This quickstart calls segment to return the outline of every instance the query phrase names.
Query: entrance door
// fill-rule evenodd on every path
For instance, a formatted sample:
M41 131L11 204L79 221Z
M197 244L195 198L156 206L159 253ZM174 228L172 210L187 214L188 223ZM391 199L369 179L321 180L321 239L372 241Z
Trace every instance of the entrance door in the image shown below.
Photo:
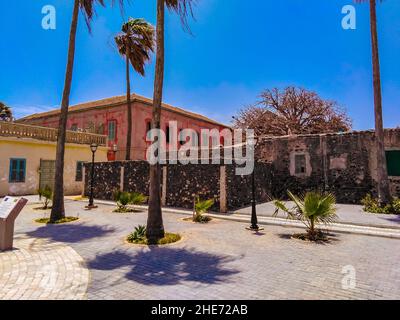
M41 158L40 165L40 181L39 185L40 189L44 189L47 186L49 186L52 190L54 186L55 174L55 161L53 160L42 160Z

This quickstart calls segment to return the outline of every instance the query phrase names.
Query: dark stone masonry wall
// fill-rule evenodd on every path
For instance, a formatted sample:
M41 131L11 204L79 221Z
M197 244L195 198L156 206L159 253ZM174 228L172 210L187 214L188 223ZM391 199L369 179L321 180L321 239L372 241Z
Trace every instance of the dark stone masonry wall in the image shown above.
M270 194L275 198L286 198L287 190L297 193L302 193L313 190L329 191L335 194L338 202L343 203L358 203L368 192L376 196L376 153L374 131L364 131L339 134L307 135L291 136L276 138L265 138L259 142L256 152L258 159L271 164L272 174ZM385 148L390 149L400 149L400 129L390 129L385 131ZM305 155L307 159L306 172L302 174L296 174L294 155ZM393 196L400 197L399 179L390 178Z
M194 197L199 196L202 200L213 199L215 201L214 205L211 209L214 211L219 211L220 201L220 166L211 164L207 165L167 165L167 184L166 205L172 207L179 207L191 209L193 208Z
M236 165L226 165L226 177L227 199L227 206L228 210L233 210L251 205L252 189L252 179L251 175L242 176L240 175L236 175ZM255 168L256 201L259 203L270 201L271 197L271 187L272 189L271 180L271 165L267 163L256 163Z
M124 170L124 191L133 192L139 192L148 195L149 193L149 171L150 167L148 162L142 161L126 161L122 163Z
M94 197L99 199L106 200L113 200L113 195L114 191L120 189L121 162L104 162L102 163L95 163L94 170L95 174L94 193ZM92 165L89 163L85 163L85 195L90 195L90 178Z
M335 193L338 203L358 203L368 192L376 196L376 158L374 133L369 131L338 134L307 135L266 138L261 139L256 150L257 164L255 168L256 196L259 203L278 198L283 199L287 198L287 190L300 194L312 190L329 191ZM220 165L178 165L165 165L163 171L167 168L166 183L166 191L164 186L164 198L166 206L193 209L193 197L198 195L202 199L215 199L214 211L234 210L251 204L251 176L239 176L235 174L235 165L226 165L222 174ZM95 163L95 198L112 200L114 190L121 188L121 167L125 171L122 180L124 190L140 192L148 195L149 185L149 164L144 161L122 161L118 162ZM390 150L400 150L400 129L385 130L385 147ZM390 177L390 187L393 196L400 197L400 177ZM296 172L296 156L304 156L305 164L303 172ZM85 165L86 178L85 189L88 195L90 184L90 164ZM220 180L225 176L225 182Z

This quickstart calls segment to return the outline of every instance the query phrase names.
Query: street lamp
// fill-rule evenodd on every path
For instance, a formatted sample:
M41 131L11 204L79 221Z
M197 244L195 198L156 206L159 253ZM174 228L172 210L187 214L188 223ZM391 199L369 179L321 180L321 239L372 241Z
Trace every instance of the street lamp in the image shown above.
M249 228L245 228L252 231L260 231L265 229L258 226L258 222L256 210L256 195L255 176L255 170L256 162L255 160L253 171L251 175L251 181L252 187L251 185L252 193L252 198L251 202L252 206L251 220L251 224ZM254 136L254 143L253 148L255 149L256 146L258 142L258 138Z
M90 210L91 209L97 208L98 207L94 205L94 195L93 197L94 189L94 166L95 154L97 150L98 146L96 143L92 143L90 146L90 148L92 153L92 157L91 176L91 182L90 197L88 206L86 208Z

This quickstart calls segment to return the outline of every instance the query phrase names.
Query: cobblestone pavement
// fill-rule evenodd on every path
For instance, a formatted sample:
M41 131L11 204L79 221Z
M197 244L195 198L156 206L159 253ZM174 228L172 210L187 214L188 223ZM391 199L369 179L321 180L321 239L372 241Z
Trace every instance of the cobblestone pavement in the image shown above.
M53 226L41 226L32 222L34 218L42 217L43 213L32 210L32 205L28 206L17 220L16 229L17 236L54 241L70 246L83 257L90 271L91 279L87 293L88 299L312 299L400 299L400 293L400 240L347 234L332 235L330 243L316 244L290 239L291 235L300 230L268 225L262 233L253 233L245 230L245 224L231 221L214 220L208 225L200 225L182 221L183 216L169 213L164 214L164 223L167 231L183 234L183 240L175 244L162 247L147 247L127 244L123 239L137 224L145 224L147 216L145 212L129 214L112 213L112 207L102 204L94 211L83 211L84 203L67 201L66 206L69 215L80 215L80 220L75 223ZM355 288L344 289L343 284L352 284L346 280L353 267L355 272Z
M89 270L85 267L83 259L70 247L64 244L56 242L50 242L44 239L36 238L29 238L19 235L14 241L14 250L0 253L0 300L17 299L81 299L86 298L86 293L89 281Z

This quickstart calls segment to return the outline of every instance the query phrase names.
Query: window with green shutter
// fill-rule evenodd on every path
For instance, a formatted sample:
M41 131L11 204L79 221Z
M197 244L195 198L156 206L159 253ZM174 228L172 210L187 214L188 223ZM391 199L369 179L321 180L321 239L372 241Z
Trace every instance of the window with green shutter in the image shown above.
M400 176L400 150L390 150L386 152L387 168L389 177L390 176Z
M115 141L116 137L116 121L114 120L112 120L108 122L108 139L111 141Z
M11 159L10 159L9 180L10 183L20 183L25 182L26 170L26 159L17 159L13 158Z

